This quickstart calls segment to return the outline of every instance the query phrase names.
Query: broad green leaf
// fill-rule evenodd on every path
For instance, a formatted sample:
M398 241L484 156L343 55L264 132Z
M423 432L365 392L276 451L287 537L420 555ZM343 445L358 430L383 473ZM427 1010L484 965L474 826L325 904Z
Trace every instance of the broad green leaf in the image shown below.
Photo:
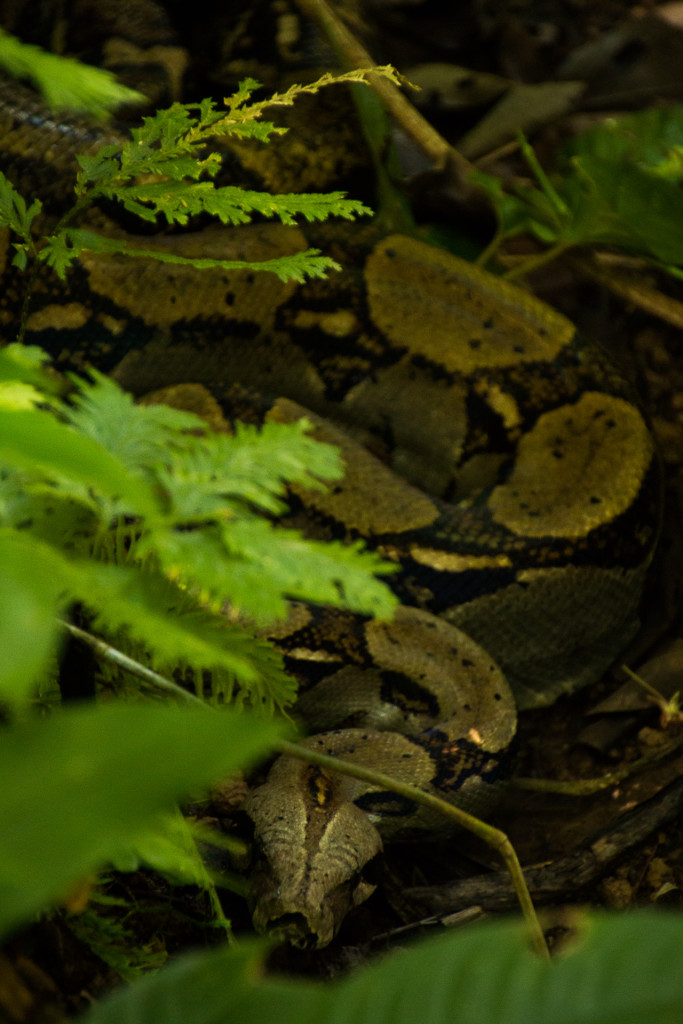
M683 146L683 106L654 108L615 118L609 118L599 125L582 133L567 143L562 151L566 157L589 156L612 163L618 159L651 171L668 174L672 169L670 165L670 153Z
M79 1024L178 1024L310 1024L326 1024L330 1019L331 986L291 979L264 981L263 965L267 942L253 940L238 944L234 949L220 948L204 954L190 954L153 976L149 976L114 994L77 1020ZM347 1024L343 1017L337 1017L334 1024ZM420 1016L418 1021L428 1020Z
M126 852L128 859L125 865L120 854L112 856L114 869L129 871L137 870L142 866L153 869L175 884L184 885L194 885L209 890L214 888L209 872L200 855L190 824L178 809L157 815L154 825L150 829L138 836Z
M571 159L570 170L562 186L562 193L572 211L573 223L566 237L575 238L581 243L612 244L630 252L674 264L683 263L683 196L678 184L628 159L626 154L601 155L588 147L578 149Z
M10 410L24 410L33 409L44 401L44 395L32 385L14 381L0 383L0 407Z
M27 700L44 674L52 658L58 637L58 629L55 614L65 602L65 576L63 560L46 545L28 535L23 535L14 530L0 528L0 644L0 702L15 707Z
M404 948L342 980L326 984L263 974L266 944L255 942L183 957L173 965L110 996L79 1019L79 1024L195 1024L371 1024L654 1024L674 1024L683 1019L683 973L678 969L683 941L683 921L679 915L650 912L577 919L579 935L571 949L550 965L534 957L528 948L519 922L496 922L445 935Z
M80 707L59 712L46 719L33 719L4 729L0 753L0 776L4 781L0 795L0 931L7 933L55 900L70 885L146 834L156 814L172 808L175 800L247 766L266 753L283 728L270 721L234 712L220 712L136 704Z
M526 142L523 147L536 181L515 187L513 195L503 193L500 181L476 172L471 179L487 191L497 211L500 237L512 237L524 231L533 235L545 244L561 249L573 246L599 245L616 247L640 257L671 266L683 264L683 194L679 186L683 171L683 107L631 115L622 119L613 119L571 140L560 154L555 167L546 178Z

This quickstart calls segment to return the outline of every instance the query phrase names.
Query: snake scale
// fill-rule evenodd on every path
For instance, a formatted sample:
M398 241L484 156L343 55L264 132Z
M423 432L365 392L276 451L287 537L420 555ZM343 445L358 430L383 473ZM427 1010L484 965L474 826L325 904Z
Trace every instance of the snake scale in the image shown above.
M315 536L361 539L401 567L390 582L403 603L393 622L371 622L322 608L292 606L290 618L268 633L306 687L297 708L313 734L308 744L415 783L475 812L483 810L506 773L516 726L516 707L540 706L599 677L638 629L638 606L659 523L657 469L652 439L628 383L599 347L581 338L568 320L526 292L425 243L398 234L382 238L357 225L349 235L319 228L320 238L278 226L213 229L157 241L187 254L258 259L318 244L345 265L344 273L300 287L266 275L234 274L85 254L66 290L42 281L34 299L26 336L77 368L96 363L137 395L149 393L200 412L222 429L237 418L293 420L306 413L320 438L341 446L347 470L343 484L326 493L292 493L289 520ZM403 799L281 757L247 803L262 856L252 879L253 916L259 930L279 932L300 946L322 946L332 938L348 907L361 902L374 888L365 871L386 838L415 838L432 833L439 823ZM6 104L3 151L22 156L21 134L46 131L34 108L28 119ZM5 266L0 312L6 325L18 283ZM50 126L49 151L60 152L60 126ZM77 133L66 122L63 134L70 147Z

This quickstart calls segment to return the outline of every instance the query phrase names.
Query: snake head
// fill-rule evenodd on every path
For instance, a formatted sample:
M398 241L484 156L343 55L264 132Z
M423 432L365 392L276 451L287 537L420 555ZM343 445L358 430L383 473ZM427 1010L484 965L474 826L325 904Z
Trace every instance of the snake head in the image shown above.
M281 757L275 763L265 783L251 794L244 807L255 826L256 864L250 880L250 904L255 928L262 933L270 934L301 948L311 949L325 946L332 940L349 909L367 899L376 888L366 877L367 866L382 852L382 840L367 815L341 794L333 778L322 770L291 758Z

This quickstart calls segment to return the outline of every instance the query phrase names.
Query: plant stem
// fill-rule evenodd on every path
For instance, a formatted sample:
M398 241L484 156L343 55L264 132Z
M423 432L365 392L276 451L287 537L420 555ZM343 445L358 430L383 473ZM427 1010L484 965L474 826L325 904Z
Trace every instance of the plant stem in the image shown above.
M526 275L550 262L556 258L569 248L570 244L566 242L557 242L548 249L530 258L523 260L516 266L507 272L503 277L507 280L512 280Z
M206 707L205 702L188 691L138 662L91 634L63 620L58 620L60 625L65 629L75 638L88 646L101 657L143 680L166 695L170 695L177 699Z
M328 770L342 773L369 783L381 789L387 789L444 815L460 827L476 835L500 854L510 875L523 915L528 927L533 948L540 957L549 960L549 951L515 850L505 833L446 801L415 786L395 779L383 773L311 750L304 745L283 740L276 742L276 748L280 753L300 759Z

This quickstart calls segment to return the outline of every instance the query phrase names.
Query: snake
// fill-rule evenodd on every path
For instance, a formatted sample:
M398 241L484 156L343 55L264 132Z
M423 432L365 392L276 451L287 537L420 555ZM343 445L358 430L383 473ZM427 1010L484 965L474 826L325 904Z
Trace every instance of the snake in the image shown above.
M392 621L376 621L325 607L292 604L288 618L265 631L303 686L295 712L307 723L309 748L390 774L475 813L485 813L510 772L518 709L542 706L599 678L638 631L642 590L657 538L659 515L658 467L654 443L631 384L603 349L530 292L417 238L358 225L346 229L258 225L212 228L154 240L185 255L255 260L318 246L340 258L342 273L298 286L269 274L230 273L85 252L65 288L41 279L27 320L27 338L79 370L95 364L137 396L149 395L197 411L219 429L230 429L236 420L292 422L306 415L317 438L340 447L347 471L342 483L325 492L292 490L284 521L311 536L361 540L398 568L387 580L401 601ZM334 937L348 910L368 897L375 887L372 870L386 841L421 841L443 833L443 820L403 796L282 756L244 805L254 827L256 852L250 899L255 926L304 948L324 947ZM34 161L37 149L25 139L49 130L48 152L95 145L98 133L38 114L35 102L14 86L2 98L2 159ZM5 264L0 312L6 325L20 284L12 267ZM129 235L129 245L149 248L150 240Z

